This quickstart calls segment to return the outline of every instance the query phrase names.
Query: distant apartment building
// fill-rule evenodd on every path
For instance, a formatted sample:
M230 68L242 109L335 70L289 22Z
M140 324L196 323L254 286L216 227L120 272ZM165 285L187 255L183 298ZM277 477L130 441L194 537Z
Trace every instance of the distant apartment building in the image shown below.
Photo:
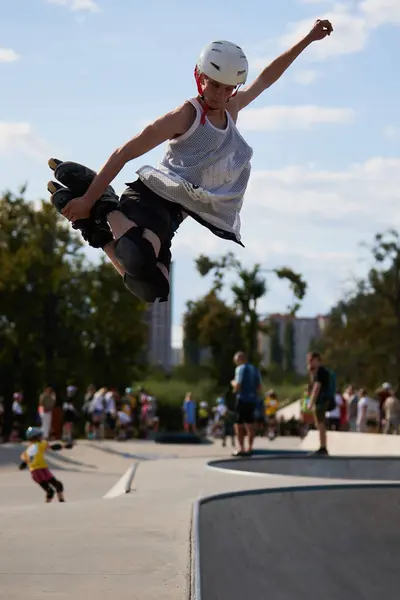
M260 331L258 338L258 350L261 356L262 364L267 368L273 361L273 343L279 344L282 352L282 366L284 366L285 359L284 352L286 342L285 337L286 328L290 322L293 327L293 332L292 336L293 344L293 368L296 373L303 375L307 373L306 360L306 356L312 342L321 336L326 323L326 317L322 316L310 317L292 317L288 315L276 314L272 314L262 323L269 327L273 328L273 334ZM271 339L274 334L275 340Z
M149 364L155 366L159 366L167 371L171 370L174 364L174 359L172 349L172 288L173 266L171 263L170 279L171 285L171 292L167 302L157 303L148 306L145 317L148 327L148 338L147 351Z
M184 355L183 348L179 347L173 347L172 350L172 365L175 366L182 365L184 361Z

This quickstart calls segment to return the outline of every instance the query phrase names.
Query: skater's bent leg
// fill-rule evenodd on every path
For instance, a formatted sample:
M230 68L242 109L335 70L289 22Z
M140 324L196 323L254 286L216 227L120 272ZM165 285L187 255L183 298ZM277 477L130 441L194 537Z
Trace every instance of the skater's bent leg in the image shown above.
M126 273L134 277L140 276L141 271L153 270L156 266L156 260L160 249L161 243L157 235L152 232L146 231L138 225L120 213L116 213L115 219L113 215L109 221L115 238L115 256L124 269Z
M54 496L54 491L51 486L49 481L44 481L39 483L40 486L46 493L45 503L50 503L52 500Z
M165 279L169 282L169 271L166 265L160 262L157 262L157 267L161 272Z
M170 290L169 277L169 272L171 260L171 254L170 249L171 241L169 240L161 246L157 262L153 269L149 268L145 270L137 277L133 277L128 273L125 274L124 279L125 287L134 295L143 301L150 304L159 300L162 302L168 299Z
M117 272L121 275L128 290L140 299L149 303L154 303L157 299L165 296L169 291L169 271L167 266L157 261L155 274L153 277L149 272L141 276L134 278L127 274L115 254L115 242L110 242L103 250L110 260Z
M116 257L115 252L115 242L112 242L105 246L103 250L110 260L112 264L119 274L123 277L124 277L125 273L125 271L122 265L121 265Z
M132 277L129 273L125 273L124 280L125 285L130 292L144 302L151 304L155 303L157 300L166 301L168 298L170 286L169 285L169 277L168 270L165 274L166 269L165 265L157 263L156 267L151 271L144 273L138 277Z
M108 222L116 241L123 236L131 229L138 226L137 224L122 213L118 211L114 211L108 215ZM149 229L145 228L143 231L143 238L149 241L152 245L156 256L158 256L160 250L161 244L160 238L155 233Z
M151 243L153 247L156 257L158 257L160 251L161 245L161 241L159 237L152 231L149 229L144 229L143 233L143 237Z
M118 211L114 211L108 214L107 218L109 225L116 240L123 236L123 235L133 227L138 226L133 221L129 219L122 213Z
M63 491L64 493L64 487L61 481L57 479L53 476L53 478L49 480L49 484L56 490L57 495L60 502L64 502L64 496Z

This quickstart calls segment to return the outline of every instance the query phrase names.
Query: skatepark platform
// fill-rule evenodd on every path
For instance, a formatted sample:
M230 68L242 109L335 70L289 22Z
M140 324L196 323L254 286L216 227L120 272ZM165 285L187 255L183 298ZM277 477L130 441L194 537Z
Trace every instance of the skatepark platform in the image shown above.
M209 468L210 461L231 461L232 446L222 447L220 439L203 444L159 443L152 441L108 441L88 442L80 440L72 450L48 453L49 467L65 483L67 503L45 505L42 489L32 483L28 472L17 469L22 446L0 445L0 517L2 521L0 586L3 598L39 600L46 596L60 600L86 600L89 595L106 600L199 600L197 566L201 556L201 546L194 543L197 531L193 511L202 500L222 494L273 492L290 499L293 510L300 520L292 519L279 535L286 540L285 552L291 554L289 539L294 538L292 562L296 563L301 540L314 564L322 549L333 547L314 526L316 519L311 495L306 507L297 492L308 485L310 493L326 498L327 516L321 517L326 535L337 536L337 523L330 515L337 509L345 513L343 522L347 532L354 509L331 496L331 486L361 486L367 495L366 482L345 476L334 479L326 474L250 474L246 471ZM353 524L351 546L356 554L356 541L364 553L364 541L376 547L370 552L388 557L388 569L384 568L379 557L374 568L379 575L379 600L385 591L387 600L398 598L398 585L387 594L391 581L391 561L396 561L399 518L383 493L373 509L366 507L380 534L375 537L361 528L363 521L357 512ZM343 463L361 455L389 455L381 463L400 456L400 440L344 433L329 436L330 457L321 462L321 467L332 465L338 455L348 454ZM332 559L328 559L317 580L313 570L306 574L295 572L293 576L305 578L310 592L308 598L327 598L312 586L314 579L317 583L337 577L342 586L355 591L352 598L364 598L358 582L367 569L359 569L357 556L343 571L343 561L337 559L347 542L344 533ZM304 459L303 453L317 448L315 435L304 440L297 438L257 439L255 456L249 462L270 458ZM275 548L262 546L265 557L259 555L255 573L244 596L253 598L280 597L273 587L269 596L259 594L258 579L276 568L279 574L270 576L272 584L281 578L281 587L288 575L273 559ZM274 508L266 517L256 512L247 516L246 531L268 523L273 518ZM246 538L241 550L249 549L249 555L242 555L246 568L253 569L250 545L254 542ZM235 532L240 523L240 511L236 511L231 522L232 553L235 545ZM392 520L393 537L388 539L384 536ZM358 512L364 512L364 496L360 496ZM245 458L234 459L234 466L245 465ZM389 494L393 488L400 495L392 481L384 491ZM274 545L278 529L269 528ZM211 592L220 583L208 580ZM223 568L228 566L222 553L219 557ZM287 522L277 508L277 519ZM275 550L279 558L281 550L278 542ZM392 544L387 553L381 545ZM221 599L229 598L223 589ZM310 567L303 561L301 569ZM376 479L369 483L376 488Z
M194 545L195 551L193 593L194 600L242 600L249 597L256 599L271 598L275 600L308 600L313 597L328 600L374 600L382 598L394 600L399 594L399 573L397 559L400 554L400 540L397 525L400 521L400 486L392 484L377 486L372 485L316 487L258 490L224 494L201 500L196 504L194 520Z
M217 460L208 462L210 467L232 472L247 473L253 475L278 475L356 480L379 481L400 481L400 457L370 457L341 456L337 457L315 457L285 454L278 456L255 456L251 458L245 458L226 460Z

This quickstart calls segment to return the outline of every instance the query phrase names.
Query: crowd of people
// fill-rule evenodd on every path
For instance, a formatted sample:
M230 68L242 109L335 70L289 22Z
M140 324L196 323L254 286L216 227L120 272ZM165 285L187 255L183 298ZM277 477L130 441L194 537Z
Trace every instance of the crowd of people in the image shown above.
M146 437L149 431L158 431L159 423L156 398L148 393L142 388L126 388L123 396L115 389L104 387L98 389L93 385L89 385L83 398L75 385L68 385L65 390L64 397L59 398L53 388L47 386L39 396L34 419L28 414L24 402L23 394L18 391L14 393L12 407L12 426L9 442L18 442L25 438L25 427L32 424L41 428L43 440L56 439L61 439L72 444L74 437L83 433L89 440L102 439L106 437L122 440L132 437ZM4 408L0 398L0 440L2 437Z
M363 433L378 433L400 435L400 401L397 397L392 385L385 382L371 394L364 388L357 389L352 385L348 385L343 391L337 390L334 398L335 406L325 413L327 429L333 431L347 431ZM301 400L301 418L306 430L309 426L313 427L314 423L312 407L310 405L310 389L308 385Z
M365 389L356 389L350 384L341 393L336 387L333 372L323 365L319 353L308 355L309 382L300 401L300 418L286 421L283 416L278 416L280 400L273 389L263 392L260 373L254 366L249 364L243 352L237 352L234 358L236 366L234 378L231 383L236 400L234 406L228 405L224 396L218 396L212 406L205 400L194 398L192 392L187 392L182 404L182 427L185 432L206 437L220 438L224 447L229 437L234 448L238 441L239 453L250 453L255 435L267 436L272 440L278 435L306 435L309 429L318 429L322 437L322 454L326 448L326 431L346 431L366 433L400 434L400 403L391 384L385 381L372 395ZM115 389L104 387L97 389L90 384L83 396L75 385L67 385L63 398L59 398L51 387L45 388L38 398L35 420L28 417L22 392L14 392L12 408L12 427L9 442L22 441L27 425L40 426L44 440L61 439L71 444L76 436L84 435L90 440L107 438L121 440L132 438L146 438L151 433L157 433L160 425L156 398L141 387L135 389L127 387L122 395ZM2 419L4 411L0 398L0 440L2 437ZM245 436L249 439L250 451L244 452Z

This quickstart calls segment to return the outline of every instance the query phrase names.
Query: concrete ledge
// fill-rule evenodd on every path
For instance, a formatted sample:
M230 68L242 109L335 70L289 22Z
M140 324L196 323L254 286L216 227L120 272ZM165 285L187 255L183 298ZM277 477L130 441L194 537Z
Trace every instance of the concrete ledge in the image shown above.
M362 490L396 490L395 496L390 498L388 509L392 517L397 517L399 510L397 492L400 488L400 483L353 483L347 484L310 485L247 490L217 494L198 499L193 506L192 517L191 555L191 600L214 600L225 597L235 600L243 597L243 589L238 591L236 584L247 590L251 581L257 590L256 597L265 597L265 592L274 597L303 600L309 597L308 584L303 585L298 570L297 562L294 558L292 544L306 548L301 562L309 562L317 574L322 573L318 587L326 590L327 598L375 597L368 592L369 577L375 579L376 571L373 561L377 552L386 566L387 556L400 547L400 541L392 536L391 520L386 528L379 547L362 546L354 560L360 562L358 555L362 554L364 577L359 577L359 571L355 570L350 589L348 585L348 570L341 570L343 566L337 563L337 571L332 578L332 565L321 550L323 537L332 534L328 545L334 549L336 543L330 523L339 518L335 512L339 499L334 493L340 491L357 493ZM352 496L342 496L339 500L347 501L355 516L343 514L343 527L338 529L338 544L340 551L352 554L352 550L341 544L341 538L357 540L360 535L370 536L373 542L381 538L381 532L368 527L375 523L368 510L380 510L380 501L388 497L368 499L367 493L353 501ZM292 523L299 523L299 528L283 535L275 521L275 512L278 508L280 524L286 513L291 515ZM201 542L202 512L203 506L216 502L214 519L207 521L206 534ZM394 566L383 584L387 597L392 597L397 587L397 570ZM313 505L313 512L304 511L304 499L296 494L307 494L323 492L325 497L313 503L310 497L306 505ZM268 570L267 552L279 557L277 572ZM271 513L265 512L265 505L257 499L270 495L272 502ZM253 555L266 557L262 567L251 559ZM300 518L307 518L308 535L304 536ZM260 512L253 514L253 504L244 499L253 497ZM311 527L312 517L324 526L318 529ZM287 543L288 557L283 566L283 550ZM363 523L368 528L367 532L359 531L357 527ZM256 523L262 525L258 532L258 536L254 536ZM362 512L361 497L369 508ZM277 550L274 541L283 540ZM213 540L214 533L218 541L216 550ZM241 573L240 577L235 581L235 573ZM221 519L230 525L221 526ZM324 577L324 573L330 576L329 582ZM284 499L287 508L281 507ZM215 523L216 531L209 525ZM284 571L287 579L280 577ZM390 550L384 544L389 541ZM355 590L362 592L359 597ZM296 593L292 592L295 585Z
M139 463L133 463L127 470L124 474L117 482L102 498L109 499L118 497L125 494L130 493L132 485L133 479L135 475Z
M385 455L400 456L400 436L379 434L356 433L350 432L328 432L327 439L328 450L331 455L380 456ZM318 449L319 445L319 439L318 432L311 430L300 444L300 450L314 451Z
M221 459L209 461L208 467L227 473L241 474L259 477L274 475L330 479L361 480L368 482L381 481L379 482L396 481L400 482L400 457L396 456L333 456L325 457L296 455L292 456L286 455L272 455L247 458Z

